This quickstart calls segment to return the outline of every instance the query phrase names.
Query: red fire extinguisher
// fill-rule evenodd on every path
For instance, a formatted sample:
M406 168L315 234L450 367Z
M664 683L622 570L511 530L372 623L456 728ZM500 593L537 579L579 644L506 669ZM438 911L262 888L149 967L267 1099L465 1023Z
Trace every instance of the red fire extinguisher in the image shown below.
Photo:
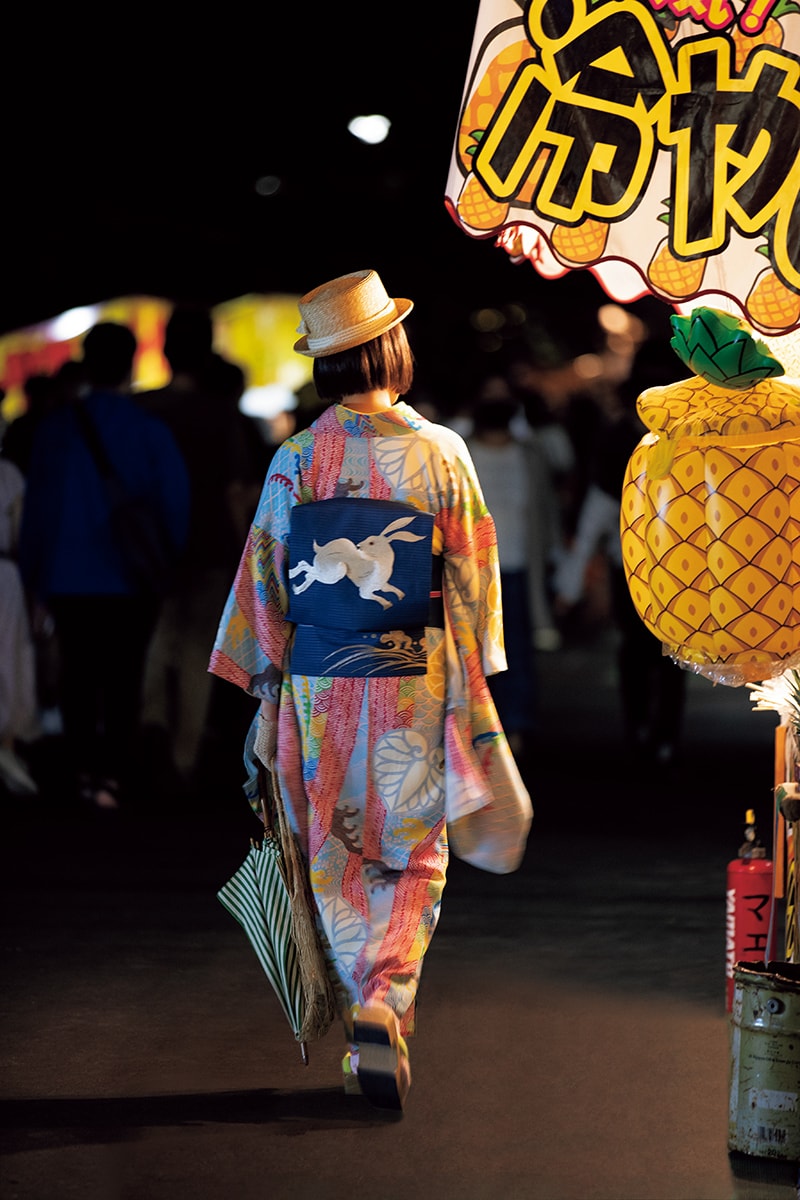
M754 810L747 810L745 820L745 841L739 850L737 858L728 863L726 890L726 1010L731 1012L734 989L734 969L738 962L766 961L769 951L773 898L773 861L766 859L766 851L757 838Z

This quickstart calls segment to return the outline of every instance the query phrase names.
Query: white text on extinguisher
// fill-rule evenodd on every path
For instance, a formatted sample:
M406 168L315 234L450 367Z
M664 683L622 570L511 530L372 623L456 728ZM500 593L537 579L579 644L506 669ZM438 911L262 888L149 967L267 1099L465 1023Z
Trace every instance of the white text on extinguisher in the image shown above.
M726 890L726 971L729 978L733 977L735 963L739 954L764 951L767 943L767 932L748 931L745 935L749 943L736 947L736 892L734 887ZM761 911L769 905L770 895L758 893L740 897L744 901L756 901L745 909L759 922L765 922L765 918Z
M733 978L736 958L735 937L735 889L731 888L726 890L726 974L728 978Z

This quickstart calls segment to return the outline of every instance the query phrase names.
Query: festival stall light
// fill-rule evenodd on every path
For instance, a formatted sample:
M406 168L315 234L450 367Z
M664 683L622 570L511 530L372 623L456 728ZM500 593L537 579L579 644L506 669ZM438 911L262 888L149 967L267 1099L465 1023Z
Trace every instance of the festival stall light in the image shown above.
M609 303L598 306L597 314L597 320L600 327L605 333L610 335L614 334L618 335L627 333L629 329L632 319L631 315L620 305L613 303Z
M265 295L248 294L219 304L212 309L216 347L221 354L242 366L245 371L247 389L261 389L272 385L280 388L284 397L290 397L312 379L313 361L294 352L298 321L297 296L284 294ZM271 393L271 405L278 393Z
M501 311L495 308L482 308L474 310L470 315L469 320L472 327L479 333L495 333L505 326L506 321Z
M381 114L357 115L350 120L347 127L349 132L358 140L366 144L374 145L379 144L386 140L391 128L391 121Z
M151 296L121 297L67 311L47 321L0 336L0 385L5 393L0 410L2 420L9 422L25 411L24 381L34 374L53 375L65 362L80 359L83 335L98 321L117 321L130 327L137 339L138 348L134 366L133 390L139 391L166 385L172 373L162 351L166 325L174 306L170 300ZM248 404L261 404L260 390L275 386L267 401L270 411L280 402L285 412L293 409L293 394L311 380L312 363L293 352L298 316L295 296L247 295L223 303L211 309L215 348L244 370L247 388L255 391Z
M45 324L44 328L49 339L54 342L67 342L82 336L95 324L101 319L101 309L96 306L83 306L68 310Z
M257 387L249 387L244 391L239 404L239 408L242 413L250 417L266 421L270 421L282 413L292 411L297 408L298 403L296 394L285 386L277 384L270 384Z
M573 361L572 366L577 378L583 382L588 383L597 381L604 377L604 368L602 359L598 354L587 353L577 356Z
M115 321L128 325L136 336L138 348L134 364L134 388L160 387L169 380L169 369L162 352L164 326L172 307L169 301L153 296L134 296L117 298L68 310L50 319L0 336L0 385L4 392L0 412L0 417L7 422L22 414L26 406L24 382L35 374L52 375L67 361L80 359L82 338L91 326L101 321Z
M282 185L282 180L278 175L266 174L258 178L254 185L254 189L259 196L267 197L276 195L280 192Z

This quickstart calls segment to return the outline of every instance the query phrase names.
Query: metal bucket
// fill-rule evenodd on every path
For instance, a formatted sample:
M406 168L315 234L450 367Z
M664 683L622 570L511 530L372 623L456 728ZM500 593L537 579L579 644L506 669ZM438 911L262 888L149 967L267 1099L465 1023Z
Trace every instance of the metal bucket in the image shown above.
M731 1021L731 1059L728 1149L759 1157L800 1161L800 964L785 962L738 962L734 970L734 990Z

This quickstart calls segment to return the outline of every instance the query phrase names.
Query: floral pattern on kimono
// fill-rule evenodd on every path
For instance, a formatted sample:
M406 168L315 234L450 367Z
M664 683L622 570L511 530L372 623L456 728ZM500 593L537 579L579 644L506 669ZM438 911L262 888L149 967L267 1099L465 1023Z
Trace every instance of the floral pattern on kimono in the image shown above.
M496 533L465 443L454 430L428 422L402 401L389 410L364 415L336 404L279 447L268 470L257 511L220 624L209 669L262 700L245 751L247 797L258 812L254 753L275 754L278 780L309 871L322 934L344 1016L371 998L385 1000L397 1011L403 1033L414 1032L416 995L423 960L438 920L448 861L447 822L492 803L493 798L485 769L487 749L509 754L484 677L505 667ZM293 507L338 497L397 501L434 516L433 550L443 558L444 628L425 628L426 673L375 678L290 673L294 626L290 620L289 537ZM314 580L321 612L325 604L325 584Z

